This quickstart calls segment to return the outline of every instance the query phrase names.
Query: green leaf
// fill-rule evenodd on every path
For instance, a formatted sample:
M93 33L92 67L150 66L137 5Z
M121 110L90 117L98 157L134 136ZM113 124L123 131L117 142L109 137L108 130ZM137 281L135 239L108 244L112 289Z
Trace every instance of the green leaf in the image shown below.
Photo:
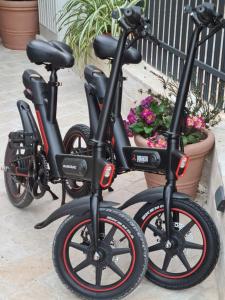
M157 115L160 113L160 109L158 103L154 102L151 104L151 110Z
M153 130L153 128L151 127L144 127L144 132L145 130L146 135L150 136Z
M184 136L182 137L183 141L183 145L186 146L188 144L188 140L186 136Z
M140 133L144 132L144 128L137 125L138 124L134 124L130 126L131 130L135 133Z
M105 33L110 33L114 36L119 36L121 29L116 21L112 19L111 14L114 9L120 10L120 7L127 7L131 5L135 5L139 0L126 1L124 0L68 0L64 6L57 16L58 20L57 21L58 29L61 30L66 29L64 40L73 48L77 64L85 62L90 52L90 47L94 40L96 36Z

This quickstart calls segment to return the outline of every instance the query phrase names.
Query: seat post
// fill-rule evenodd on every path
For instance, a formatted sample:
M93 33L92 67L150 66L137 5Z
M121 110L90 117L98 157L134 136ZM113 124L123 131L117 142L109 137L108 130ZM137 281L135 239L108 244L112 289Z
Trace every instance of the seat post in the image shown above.
M48 107L47 114L48 120L52 123L56 123L57 106L58 88L58 82L57 69L51 69L51 72L49 82L48 81L49 91Z

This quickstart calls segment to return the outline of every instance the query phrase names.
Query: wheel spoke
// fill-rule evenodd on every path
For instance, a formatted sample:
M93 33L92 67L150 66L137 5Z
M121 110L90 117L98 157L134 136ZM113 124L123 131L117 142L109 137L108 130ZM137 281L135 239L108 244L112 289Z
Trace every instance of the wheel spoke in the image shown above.
M195 224L195 223L192 219L190 222L183 227L180 231L180 232L184 237L186 235Z
M179 212L173 212L173 222L175 223L179 223L180 219ZM178 230L180 229L176 227L175 229Z
M151 224L148 224L147 227L157 235L160 236L162 236L164 232L159 229Z
M112 261L108 266L110 269L120 277L123 278L125 274L123 272L116 264Z
M76 273L82 270L90 265L90 264L89 260L85 259L85 260L80 263L80 264L73 269L74 272Z
M157 243L159 244L156 244L152 246L148 247L148 251L150 252L159 251L157 250L162 250L163 249L163 245L161 243Z
M116 248L112 249L112 254L113 256L117 255L121 255L126 254L131 252L131 249L129 248Z
M88 251L88 246L86 245L73 242L70 242L69 246L76 249L81 251L85 253L89 252Z
M112 240L114 236L117 229L117 227L113 226L112 227L108 233L105 237L104 241L108 244L110 244L110 243Z
M185 241L184 247L186 248L193 249L202 250L203 249L203 245L197 244L198 243L194 243L187 241Z
M162 269L163 271L167 271L168 268L171 260L172 258L172 256L170 254L166 253L163 264Z
M92 224L90 223L86 225L88 233L90 237L90 241L92 244L93 240L93 233Z
M81 148L81 137L79 137L78 140L78 147L80 151Z
M96 266L96 284L97 286L101 286L102 274L103 270L101 266L98 264Z
M181 252L177 254L177 255L187 270L187 271L191 270L191 267L184 253L185 252Z
M20 194L21 192L21 183L18 183L17 190L17 194Z

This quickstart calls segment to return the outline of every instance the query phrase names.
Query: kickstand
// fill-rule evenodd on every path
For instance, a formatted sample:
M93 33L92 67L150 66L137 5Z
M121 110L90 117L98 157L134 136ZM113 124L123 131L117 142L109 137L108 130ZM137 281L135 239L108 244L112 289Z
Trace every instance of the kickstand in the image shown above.
M48 191L52 196L53 200L58 200L59 199L57 195L56 194L52 192L51 188L48 186L46 187L46 191Z
M66 197L66 183L64 179L62 182L62 198L61 205L62 207L65 203Z

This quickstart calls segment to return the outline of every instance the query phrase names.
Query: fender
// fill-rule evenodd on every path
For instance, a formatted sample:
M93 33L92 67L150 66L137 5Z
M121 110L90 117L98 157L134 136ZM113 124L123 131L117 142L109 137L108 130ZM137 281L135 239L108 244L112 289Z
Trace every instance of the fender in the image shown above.
M37 124L35 120L32 112L29 105L24 101L21 100L17 102L17 106L19 111L23 127L24 132L33 134L33 136L36 142L38 142L39 144L43 144L42 143L39 130Z
M154 203L162 199L163 199L163 195L164 187L159 187L155 188L150 188L145 190L134 196L128 200L121 206L118 208L121 210L123 210L129 207L138 203L144 202L147 203ZM182 193L176 192L174 193L173 194L173 199L189 199L191 198L187 195Z
M60 218L64 216L71 215L78 217L85 215L86 213L90 211L90 195L87 196L79 198L77 198L55 210L49 217L42 222L36 224L34 228L37 229L41 229L46 227L53 222ZM114 202L107 201L103 201L99 203L100 207L109 208L113 206L117 206L118 204Z

